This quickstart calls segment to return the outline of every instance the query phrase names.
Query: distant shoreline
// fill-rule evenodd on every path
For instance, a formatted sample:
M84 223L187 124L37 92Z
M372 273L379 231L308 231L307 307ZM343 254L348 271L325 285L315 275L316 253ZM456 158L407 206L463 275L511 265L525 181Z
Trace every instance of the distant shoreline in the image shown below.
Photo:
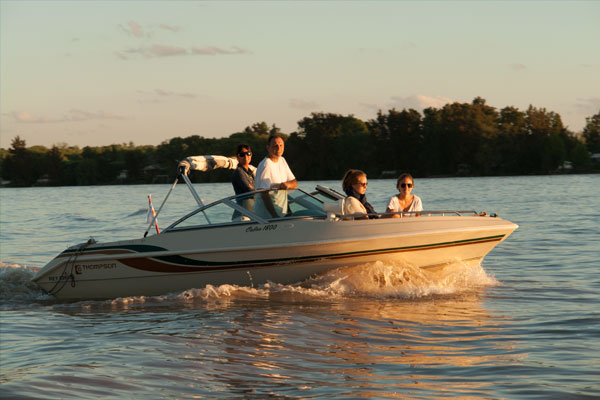
M313 113L299 121L297 131L285 134L275 125L260 122L223 138L207 138L196 135L170 138L157 146L135 146L132 142L98 147L84 147L56 145L49 149L43 146L28 146L18 135L14 138L10 149L0 149L0 174L4 186L73 186L168 183L176 179L176 164L185 157L197 155L218 155L233 156L238 145L243 143L251 147L253 154L252 164L257 165L266 155L266 143L270 135L277 134L285 139L284 157L298 180L325 180L340 179L349 168L362 169L371 178L392 178L409 171L415 178L430 177L528 176L570 173L600 173L600 112L589 118L581 136L569 131L562 123L560 115L542 108L530 107L523 111L511 106L498 109L487 105L484 99L477 97L470 103L452 103L439 108L429 108L420 113L413 109L380 111L375 119L363 121L353 116L329 113ZM194 182L228 182L232 176L229 171L218 170L207 174L190 176Z

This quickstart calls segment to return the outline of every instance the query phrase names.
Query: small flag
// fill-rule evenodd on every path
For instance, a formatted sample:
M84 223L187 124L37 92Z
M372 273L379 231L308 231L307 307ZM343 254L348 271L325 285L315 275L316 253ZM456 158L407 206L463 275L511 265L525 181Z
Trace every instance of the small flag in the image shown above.
M151 223L154 219L154 223L156 230L157 234L160 234L158 223L156 216L156 213L153 206L151 199L151 195L149 193L148 197L148 201L149 201L148 205L148 209L146 223Z

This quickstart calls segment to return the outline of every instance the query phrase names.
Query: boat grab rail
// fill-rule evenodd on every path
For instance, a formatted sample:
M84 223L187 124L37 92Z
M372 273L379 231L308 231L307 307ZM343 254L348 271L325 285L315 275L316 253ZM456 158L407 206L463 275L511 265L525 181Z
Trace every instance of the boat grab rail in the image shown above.
M456 216L484 216L497 217L497 214L494 213L478 212L474 210L434 210L430 211L426 210L427 211L413 211L407 212L403 211L399 212L371 213L367 214L369 216L376 216L380 218L389 218L395 215L399 215L401 219L403 217L426 216L447 216L451 215Z
M213 224L204 210L213 205L219 203L224 203L233 209L243 213L249 216L251 220L260 223L267 223L267 219L262 218L254 213L241 207L234 199L238 197L253 196L259 193L267 192L271 189L261 189L239 195L233 195L209 204L204 204L184 170L180 168L179 173L157 212L153 217L144 235L146 237L150 229L174 188L180 178L184 181L199 207L198 209L176 221L164 230L169 231L188 217L198 212L202 212L209 226ZM464 211L462 210L441 210L437 211L423 211L383 213L378 213L366 214L369 216L375 216L378 218L389 218L397 214L401 218L415 216L445 216L449 214L457 216L470 215L474 216L479 215L489 215L486 213L478 213L473 210ZM317 185L316 190L327 195L331 198L343 197L341 194L330 188L319 185ZM297 190L323 204L323 201L311 194L299 188L296 188L291 191ZM327 217L318 215L309 216L305 215L289 216L287 218L299 217L312 219L317 218L319 219ZM336 214L332 214L339 219L348 219ZM299 197L290 201L302 201ZM489 216L495 217L496 213Z

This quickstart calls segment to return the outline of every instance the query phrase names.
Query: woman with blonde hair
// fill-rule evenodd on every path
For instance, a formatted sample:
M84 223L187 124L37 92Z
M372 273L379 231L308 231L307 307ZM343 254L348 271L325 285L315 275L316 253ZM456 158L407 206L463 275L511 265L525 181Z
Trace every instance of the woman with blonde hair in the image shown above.
M390 198L387 206L386 213L413 212L422 211L423 209L421 199L417 196L411 193L414 186L414 180L410 173L402 173L397 180L396 186L399 191L398 194ZM397 218L401 216L400 214L391 214L390 217ZM416 214L408 214L408 216L417 216L420 214Z

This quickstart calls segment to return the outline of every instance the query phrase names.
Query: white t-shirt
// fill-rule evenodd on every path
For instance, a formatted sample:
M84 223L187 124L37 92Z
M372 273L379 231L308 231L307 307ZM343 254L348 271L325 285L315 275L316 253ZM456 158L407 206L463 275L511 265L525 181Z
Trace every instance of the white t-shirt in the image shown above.
M395 195L390 198L388 202L387 209L391 210L391 212L395 212L406 211L401 209L398 197ZM417 196L413 194L413 200L407 212L417 212L423 210L421 199Z
M274 162L266 156L259 164L256 173L255 187L258 189L269 189L272 184L277 184L295 179L295 177L288 165L284 157L280 157L278 161Z
M283 156L276 163L267 157L259 163L256 173L255 182L256 189L270 189L271 185L285 182L296 179ZM271 192L271 197L274 208L276 212L279 216L284 216L287 212L287 191L283 190ZM259 197L255 209L259 215L266 217L271 217L261 198Z

